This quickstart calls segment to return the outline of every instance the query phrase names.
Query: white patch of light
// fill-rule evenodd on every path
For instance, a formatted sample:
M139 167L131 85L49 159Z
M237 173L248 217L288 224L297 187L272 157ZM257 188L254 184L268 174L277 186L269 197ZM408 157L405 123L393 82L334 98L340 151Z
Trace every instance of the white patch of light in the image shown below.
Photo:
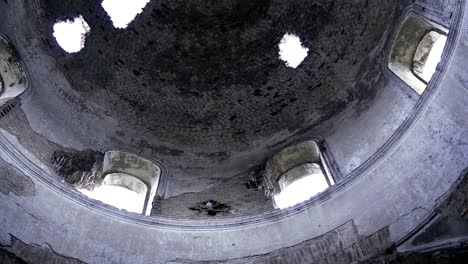
M428 56L427 62L425 63L422 76L424 80L429 81L432 77L433 75L436 71L437 66L441 60L442 54L447 40L447 36L441 35L437 40L431 50Z
M90 30L89 26L83 18L84 17L80 16L71 20L58 22L53 26L54 32L53 34L56 39L58 44L66 51L70 53L74 53L79 51L84 48L85 36Z
M309 49L302 46L301 41L298 36L293 35L289 34L286 34L281 41L279 45L280 53L280 59L286 62L286 65L293 68L297 68L303 61L307 57Z
M149 0L105 0L102 2L102 6L106 11L111 18L113 23L116 28L126 28L130 22L134 20L136 16L142 12L144 7L151 1Z
M81 189L80 192L84 194L90 198L97 200L115 207L119 209L123 209L132 212L141 214L143 211L145 196L137 193L128 189L122 187L110 185L103 185L91 191Z
M284 189L281 193L274 196L274 200L277 207L281 209L287 208L303 202L311 198L321 192L327 189L329 186L323 174L313 174L300 179L291 184Z

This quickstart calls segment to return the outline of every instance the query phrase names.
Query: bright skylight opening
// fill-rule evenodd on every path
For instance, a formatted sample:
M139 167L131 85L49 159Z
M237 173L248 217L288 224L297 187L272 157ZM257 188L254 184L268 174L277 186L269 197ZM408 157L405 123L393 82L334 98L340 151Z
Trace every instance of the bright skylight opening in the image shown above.
M91 191L85 190L79 190L80 192L93 199L97 200L115 207L119 209L122 209L127 211L141 214L143 211L145 199L145 195L141 195L136 192L122 187L110 185L103 185Z
M294 68L297 68L303 61L307 57L309 49L303 46L299 37L291 34L286 34L281 41L279 45L280 52L279 53L281 60L285 61L287 66Z
M144 7L151 1L149 0L105 0L102 2L102 6L106 11L111 18L113 23L116 28L125 28L134 20L136 16L142 12Z
M84 48L86 34L90 31L90 27L83 18L84 17L80 16L71 20L57 22L53 28L54 32L53 34L56 39L58 44L66 51L70 53L74 53L79 51Z
M447 40L447 36L441 35L437 40L431 50L428 56L427 62L425 63L422 75L422 78L427 81L430 81L433 75L436 71L437 66L441 60L441 59L443 52Z
M303 202L308 200L314 196L327 189L329 186L324 175L320 173L321 174L312 174L296 181L285 188L281 193L274 196L274 200L277 207L281 209L287 208Z

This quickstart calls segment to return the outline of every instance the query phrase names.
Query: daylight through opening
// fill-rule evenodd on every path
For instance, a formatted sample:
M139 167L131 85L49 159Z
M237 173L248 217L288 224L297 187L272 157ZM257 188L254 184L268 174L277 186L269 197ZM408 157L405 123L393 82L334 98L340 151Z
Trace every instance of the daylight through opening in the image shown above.
M307 57L309 49L303 46L299 37L295 35L290 34L286 34L281 41L279 45L279 51L280 59L286 62L287 67L297 68L304 60Z
M437 40L434 45L430 51L422 73L422 77L425 81L429 82L436 71L436 69L441 60L441 59L443 52L447 40L447 36L441 35Z
M105 0L102 2L102 6L106 11L111 18L113 23L116 28L125 28L134 20L136 16L142 12L144 8L150 0Z
M53 27L54 32L53 34L56 39L58 44L66 51L70 53L74 53L79 51L84 48L86 35L90 30L89 26L81 15L79 17L69 20L58 22Z
M308 200L314 196L327 189L329 185L323 173L314 173L306 176L294 182L281 191L282 192L274 196L274 200L277 207L281 209L287 208L303 202Z
M115 185L103 185L96 188L92 191L84 190L78 190L82 193L91 198L102 202L117 208L122 209L127 211L141 214L143 212L145 200L145 193L142 194L124 187L119 186Z

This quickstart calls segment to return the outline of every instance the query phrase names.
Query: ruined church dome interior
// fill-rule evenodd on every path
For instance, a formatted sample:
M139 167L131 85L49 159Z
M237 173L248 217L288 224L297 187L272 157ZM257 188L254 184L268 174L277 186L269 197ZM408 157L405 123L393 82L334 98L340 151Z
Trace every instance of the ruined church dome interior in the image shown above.
M321 263L467 263L468 250L468 8L464 0L63 0L0 0L0 263Z

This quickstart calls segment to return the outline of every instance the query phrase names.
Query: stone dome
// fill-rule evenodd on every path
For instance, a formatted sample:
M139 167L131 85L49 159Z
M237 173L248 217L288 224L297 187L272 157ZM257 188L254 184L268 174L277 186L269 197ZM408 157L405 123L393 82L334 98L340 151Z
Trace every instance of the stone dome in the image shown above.
M255 0L142 0L136 1L32 0L28 1L0 1L0 263L167 263L417 263L448 256L455 260L465 257L468 238L466 179L468 162L468 81L464 69L468 56L468 39L465 0L385 0L363 1L327 0ZM96 195L102 186L120 188L132 192L139 204L135 211L111 203L121 195ZM297 63L288 62L282 50L288 37L297 40ZM118 10L138 10L128 22L119 23L110 8L121 4L128 4ZM301 192L305 198L287 201L282 208L277 196L293 185L288 193ZM73 22L82 32L58 38L59 23L66 34ZM75 50L69 52L62 43L76 39Z

